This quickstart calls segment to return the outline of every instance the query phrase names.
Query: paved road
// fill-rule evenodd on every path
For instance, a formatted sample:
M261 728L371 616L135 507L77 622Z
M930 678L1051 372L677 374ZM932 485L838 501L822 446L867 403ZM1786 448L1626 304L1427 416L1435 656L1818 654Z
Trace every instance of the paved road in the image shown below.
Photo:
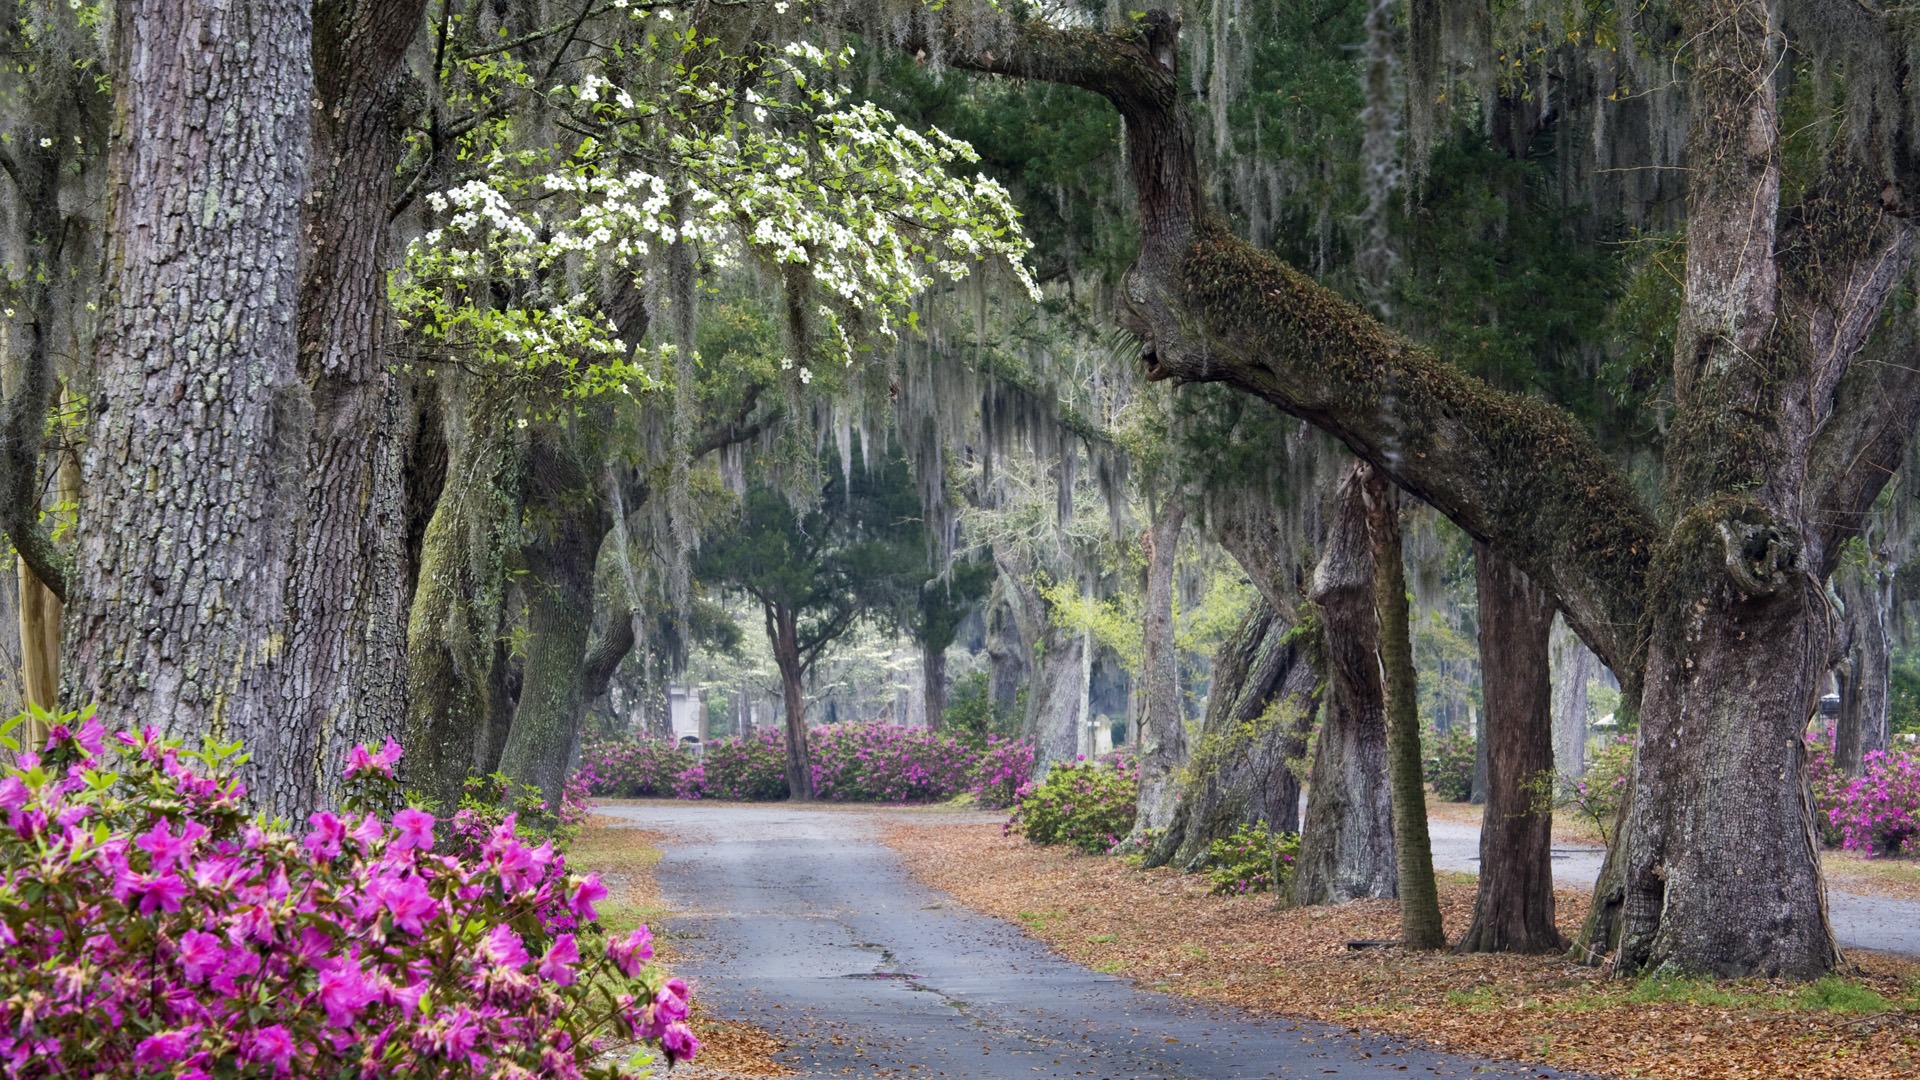
M1842 948L1865 949L1920 956L1920 902L1873 897L1829 890L1829 916ZM1430 818L1429 824L1435 867L1477 873L1479 865L1479 826ZM1579 846L1555 846L1553 866L1556 886L1587 889L1596 881L1604 858L1604 849Z
M1564 1072L1443 1055L1321 1024L1262 1018L1194 1005L1067 962L1009 924L970 912L945 895L914 884L894 853L878 841L878 816L868 812L773 805L651 803L601 808L670 835L658 877L666 896L679 910L673 929L685 937L677 967L695 980L696 992L718 1016L749 1020L789 1041L784 1057L803 1077L895 1076L1025 1080L1075 1077L1180 1080L1445 1077L1567 1077Z

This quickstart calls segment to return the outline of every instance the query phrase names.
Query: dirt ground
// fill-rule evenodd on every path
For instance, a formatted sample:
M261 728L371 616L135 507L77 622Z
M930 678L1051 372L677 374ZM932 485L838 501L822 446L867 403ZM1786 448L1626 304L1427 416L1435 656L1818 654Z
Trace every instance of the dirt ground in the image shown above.
M1890 1080L1920 1076L1920 964L1878 954L1855 954L1853 974L1802 987L1758 980L1727 983L1627 981L1552 957L1413 955L1395 948L1351 950L1348 941L1397 938L1397 905L1389 901L1279 912L1265 897L1208 898L1203 879L1162 870L1141 872L1116 859L1073 855L1003 837L996 826L902 817L886 835L917 877L980 911L1014 921L1070 958L1157 988L1265 1012L1326 1020L1422 1039L1447 1050L1539 1062L1609 1075L1697 1080ZM1458 937L1471 917L1472 877L1443 874L1441 894L1449 934ZM1571 934L1588 898L1571 892L1558 894L1559 924Z

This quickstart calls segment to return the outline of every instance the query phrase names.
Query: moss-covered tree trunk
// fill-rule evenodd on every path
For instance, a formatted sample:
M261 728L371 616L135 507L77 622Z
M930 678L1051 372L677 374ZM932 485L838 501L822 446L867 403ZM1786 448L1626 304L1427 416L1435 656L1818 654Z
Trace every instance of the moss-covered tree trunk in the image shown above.
M1554 953L1567 945L1556 928L1551 857L1552 812L1548 794L1554 768L1549 641L1555 613L1551 599L1521 572L1484 545L1475 545L1479 636L1490 778L1480 840L1480 869L1473 920L1457 949L1462 952Z
M490 735L509 719L500 714L509 703L501 689L502 638L509 565L518 557L520 509L524 503L526 441L512 422L508 404L476 387L474 397L445 410L460 421L449 430L447 478L421 541L420 572L411 607L408 634L408 710L402 770L407 784L449 808L457 805L465 777L488 766Z
M947 695L946 648L927 643L922 645L922 669L925 705L926 726L931 730L938 732L943 726Z
M1368 528L1364 483L1370 471L1356 463L1341 480L1334 517L1310 593L1322 626L1327 683L1325 716L1316 740L1307 804L1293 878L1292 899L1299 906L1398 896L1399 880L1388 777L1386 707L1381 658L1381 629L1375 595L1376 559Z
M1126 852L1139 851L1171 823L1179 793L1180 771L1189 758L1184 713L1180 705L1173 621L1173 579L1180 535L1185 521L1185 507L1175 498L1158 505L1146 533L1147 556L1143 642L1143 674L1145 709L1139 748L1139 794L1134 827L1119 847Z
M150 725L195 744L202 735L244 740L253 757L245 777L256 790L271 793L286 773L302 770L278 703L289 608L286 593L292 525L300 503L310 402L296 371L298 304L312 99L310 5L302 0L124 0L114 8L111 77L115 100L109 159L108 281L95 369L74 595L68 614L69 700L98 703L112 725Z
M608 414L606 405L591 406L567 423L544 421L534 428L527 452L527 535L521 547L521 590L526 599L527 620L520 690L499 763L499 771L515 782L537 786L550 807L557 809L586 704L585 668L594 615L595 575L601 546L614 525L593 459Z
M1202 866L1214 841L1225 838L1241 825L1262 825L1279 834L1300 831L1300 774L1321 692L1318 627L1293 623L1281 618L1263 596L1214 656L1206 718L1169 825L1147 856L1146 866L1171 865L1190 872Z
M1375 557L1374 596L1380 624L1380 660L1384 681L1388 770L1399 881L1403 945L1408 948L1433 949L1445 947L1446 940L1439 907L1428 828L1415 669L1412 661L1410 614L1405 577L1400 520L1400 493L1369 465L1361 465L1369 534Z

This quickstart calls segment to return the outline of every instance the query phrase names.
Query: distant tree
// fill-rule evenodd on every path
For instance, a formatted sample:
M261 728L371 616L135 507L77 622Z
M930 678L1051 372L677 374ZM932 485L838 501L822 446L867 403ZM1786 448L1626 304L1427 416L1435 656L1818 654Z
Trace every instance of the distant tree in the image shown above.
M697 576L711 585L744 593L761 606L768 638L781 678L785 704L790 792L795 799L812 798L811 762L807 750L803 682L825 650L863 618L884 616L904 590L916 589L930 576L918 494L906 462L893 454L881 454L871 470L824 467L825 482L811 506L760 483L747 489L738 526L706 542L694 566Z

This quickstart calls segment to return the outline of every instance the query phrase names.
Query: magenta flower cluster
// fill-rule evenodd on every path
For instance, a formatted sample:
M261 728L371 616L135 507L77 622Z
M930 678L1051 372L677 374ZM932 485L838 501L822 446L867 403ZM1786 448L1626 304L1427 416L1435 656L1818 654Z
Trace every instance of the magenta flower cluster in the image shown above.
M818 725L809 731L813 783L819 798L840 801L901 802L936 801L971 791L982 806L997 809L1011 805L1015 791L1031 774L1035 755L1030 742L989 737L981 749L941 733L877 723ZM669 796L687 799L761 800L786 798L788 791L784 732L769 726L740 737L710 741L697 761L687 749L657 738L595 744L583 750L582 765L571 785L601 796L624 797Z
M1920 787L1920 752L1909 750L1871 751L1864 756L1862 775L1846 784L1827 811L1827 821L1839 831L1842 847L1871 855L1894 855L1920 848ZM1815 770L1816 787L1820 786L1821 771Z
M596 904L609 894L597 876L569 874L562 853L520 835L511 816L489 825L465 810L447 823L420 809L374 813L398 794L391 775L399 747L355 748L346 767L350 793L345 814L315 813L299 835L261 824L247 809L236 745L189 752L149 731L108 737L97 720L68 718L40 754L19 753L0 790L0 1073L7 1077L167 1075L192 1080L231 1076L622 1078L641 1074L656 1048L669 1059L693 1056L699 1045L687 1024L688 987L654 964L647 927L610 939L596 928Z
M922 802L944 800L972 789L978 762L972 749L949 736L923 728L907 728L878 723L844 723L815 727L808 733L815 795L824 800L863 802Z

